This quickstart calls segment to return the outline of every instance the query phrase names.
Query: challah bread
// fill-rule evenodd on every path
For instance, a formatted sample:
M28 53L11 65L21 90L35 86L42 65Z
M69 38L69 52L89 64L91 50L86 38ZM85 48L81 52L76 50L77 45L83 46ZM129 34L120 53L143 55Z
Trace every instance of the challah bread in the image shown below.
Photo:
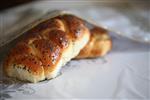
M89 32L88 28L84 25L84 23L81 19L77 17L72 15L66 14L40 22L40 23L24 33L25 35L17 43L14 48L11 49L9 53L4 62L4 70L7 76L12 77L18 78L19 80L23 80L35 83L46 79L50 79L56 77L60 70L63 65L64 65L73 58L77 56L81 49L88 43L90 35Z
M99 27L94 27L94 28L90 30L91 35L90 38L89 42L87 44L80 52L76 58L76 59L87 58L101 57L108 53L111 49L112 47L112 42L110 37L107 31L107 30L104 29Z

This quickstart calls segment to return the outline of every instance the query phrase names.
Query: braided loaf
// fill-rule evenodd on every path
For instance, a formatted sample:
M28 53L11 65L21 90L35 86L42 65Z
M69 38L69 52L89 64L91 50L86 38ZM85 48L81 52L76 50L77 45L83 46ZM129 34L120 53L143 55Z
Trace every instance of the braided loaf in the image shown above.
M50 79L56 77L60 70L63 65L64 65L73 58L78 55L78 54L83 47L88 43L90 35L89 32L88 28L85 26L83 21L79 18L75 16L71 15L63 15L43 21L29 30L24 33L25 34L21 40L16 44L14 48L11 49L9 53L4 62L4 70L7 76L12 77L18 78L18 79L27 81L35 83L46 79Z

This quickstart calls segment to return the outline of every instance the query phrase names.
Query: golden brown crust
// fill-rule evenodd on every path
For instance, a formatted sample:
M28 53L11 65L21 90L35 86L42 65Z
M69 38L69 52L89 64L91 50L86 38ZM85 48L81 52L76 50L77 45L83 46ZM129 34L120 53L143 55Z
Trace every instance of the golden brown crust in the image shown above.
M36 75L36 74L40 74L42 68L41 64L41 60L40 62L33 54L34 54L34 50L33 52L32 50L29 46L29 44L28 46L25 42L21 42L17 44L10 52L6 59L4 64L6 73L8 71L6 71L8 66L23 65L24 65L23 69L27 70Z
M68 40L69 40L67 36L68 35L64 35L66 34L64 31L60 30L53 30L51 31L46 34L45 33L46 38L50 40L55 42L59 47L64 48L68 46L69 42Z
M61 55L60 47L56 44L55 43L48 40L42 39L39 40L35 40L33 43L34 47L34 49L36 52L37 57L41 60L42 64L43 67L45 71L45 75L46 75L52 71L54 70L55 63L56 65L59 60Z
M68 34L71 38L75 39L79 39L77 38L82 37L83 34L81 33L85 33L84 32L86 28L84 24L83 20L79 19L80 18L75 17L72 15L65 15L57 17L62 20L66 26L65 27L67 32L71 33L69 34Z
M112 42L110 37L107 31L107 30L104 29L99 27L94 27L94 28L90 30L91 34L90 40L89 41L85 47L81 50L79 54L76 58L78 59L85 58L91 58L104 56L106 54L111 50L112 46Z
M42 77L43 73L45 74L45 78L51 78L50 74L55 70L58 65L61 61L59 60L62 59L62 54L66 51L69 46L71 43L69 42L76 41L83 40L83 34L87 34L85 42L83 46L87 43L89 36L89 32L87 28L80 19L74 16L70 15L64 15L62 16L46 20L40 23L31 29L25 32L24 34L14 48L13 47L9 53L9 54L4 62L4 68L7 75L10 76L19 77L15 76L12 70L13 69L12 65L18 68L21 67L21 70L27 69L30 73L37 76L38 77ZM29 81L36 82L41 80L44 78L34 80L27 78L26 78L27 74L28 73L24 72L25 75L22 75L23 77ZM21 73L17 71L16 75L18 74L20 75ZM68 56L70 60L72 56ZM74 54L75 57L75 55L79 50ZM82 47L83 49L82 45L80 48ZM72 50L70 49L68 49L68 50ZM30 76L29 74L28 77Z
M26 56L24 55L25 56L20 56L20 57L16 59L14 64L18 65L24 65L24 67L22 69L28 70L30 74L31 73L35 75L40 75L41 74L43 70L42 69L42 65L41 61L38 60L35 56L31 55ZM12 65L14 66L16 65Z
M74 57L80 52L80 54L75 58L89 58L103 56L108 52L111 48L112 43L110 37L105 29L103 29L96 27L91 30L91 38L89 33L89 29L85 26L84 21L72 15L63 15L47 20L46 20L40 23L31 29L25 32L24 34L14 48L12 48L4 62L4 69L7 75L16 77L20 79L23 77L27 80L32 82L36 82L47 78L52 78L56 75L52 75L52 74L56 69L59 70L59 66L66 63L68 61ZM22 75L21 71L17 69L17 74L15 75L21 75L21 77L18 77L14 75L15 73L11 70L14 69L13 66L22 70L26 70L28 72L32 74L33 75L26 75L28 73L24 72L24 75ZM88 42L86 46L84 45ZM30 78L32 76L31 80ZM89 39L90 36L90 40Z

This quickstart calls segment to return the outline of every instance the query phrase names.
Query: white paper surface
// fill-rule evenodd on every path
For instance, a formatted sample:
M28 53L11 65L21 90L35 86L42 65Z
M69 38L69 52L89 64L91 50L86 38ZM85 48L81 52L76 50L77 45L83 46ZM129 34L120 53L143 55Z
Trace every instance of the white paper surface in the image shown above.
M103 58L90 59L78 60L73 60L63 67L62 74L53 80L45 81L36 84L26 83L19 83L8 85L4 84L0 84L0 94L1 98L5 99L18 100L37 100L42 99L40 100L59 99L73 99L77 100L84 99L127 99L134 100L132 99L141 100L149 100L150 91L150 73L149 75L150 69L150 46L147 44L136 42L118 35L114 32L109 31L112 37L113 43L113 48L111 52ZM80 15L90 19L94 19L98 24L106 26L113 26L123 31L122 28L123 26L118 23L112 18L118 18L118 20L124 20L123 22L127 22L129 21L128 17L119 17L117 11L108 9L104 4L96 6L90 2L86 3L88 6L83 5L79 2L76 4L73 3L67 4L63 2L62 4L54 2L49 3L45 2L41 3L37 3L28 5L21 8L14 8L12 11L1 13L1 18L5 19L2 25L5 33L8 28L11 29L7 31L10 35L9 31L15 30L14 27L18 29L22 26L29 23L31 20L35 19L40 16L49 9L49 11L56 9L62 8L69 9ZM28 8L34 8L30 15L25 15L28 17L21 17L22 14L28 14L24 11L29 11ZM103 13L104 11L103 17L97 12L101 12L100 8L103 8ZM129 25L129 31L131 31L136 25ZM144 31L142 30L138 30L139 33ZM3 41L6 40L3 36ZM16 34L12 32L11 35ZM2 63L2 57L0 60ZM18 21L19 17L21 19ZM27 19L29 19L27 23ZM15 26L17 23L17 27ZM3 77L1 74L1 78ZM124 18L120 19L119 18Z

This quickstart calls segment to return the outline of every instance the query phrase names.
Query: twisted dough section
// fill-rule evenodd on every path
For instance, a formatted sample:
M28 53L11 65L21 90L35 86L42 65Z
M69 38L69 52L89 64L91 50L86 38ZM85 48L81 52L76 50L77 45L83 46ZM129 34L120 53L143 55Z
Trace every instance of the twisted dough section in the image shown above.
M14 48L11 49L4 63L4 69L7 76L18 78L18 79L33 82L35 83L42 80L46 79L50 79L56 77L60 70L63 65L64 65L78 54L82 48L86 45L88 41L90 36L88 28L84 25L84 22L80 19L72 15L62 15L42 22L31 29L24 33L25 34L21 40L16 44Z
M94 27L94 28L90 30L91 35L90 38L89 42L87 44L80 52L76 58L77 59L90 58L101 57L105 55L111 50L112 46L112 42L111 38L108 33L107 30L104 29L99 27Z

